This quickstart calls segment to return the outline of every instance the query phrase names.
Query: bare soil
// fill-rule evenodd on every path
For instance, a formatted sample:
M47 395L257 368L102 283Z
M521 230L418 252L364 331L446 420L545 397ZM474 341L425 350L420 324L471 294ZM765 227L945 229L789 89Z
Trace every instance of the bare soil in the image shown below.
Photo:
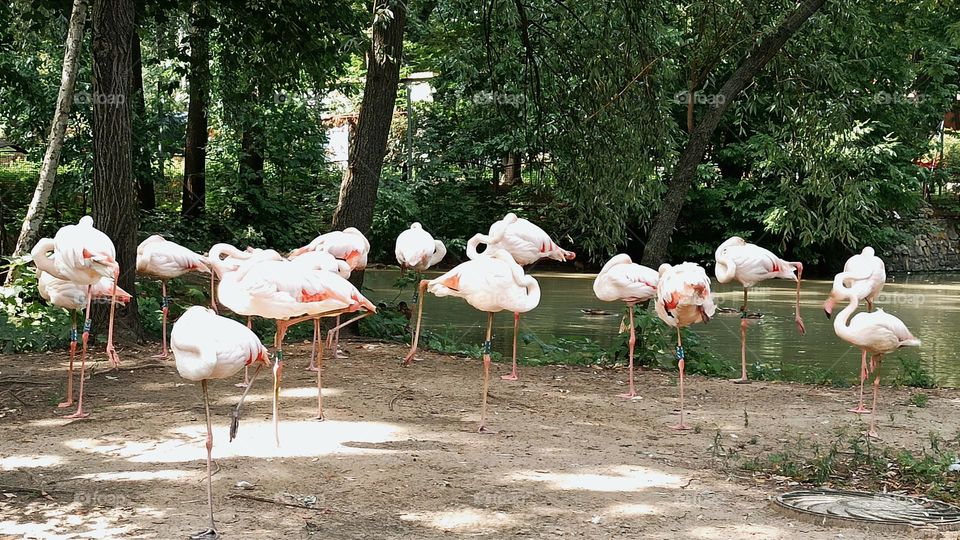
M481 362L424 352L410 369L397 366L406 349L394 344L347 343L348 359L327 360L324 373L326 421L316 421L316 375L305 370L310 344L296 344L286 349L280 448L275 448L270 425L270 380L263 375L250 394L237 439L228 443L229 414L241 391L230 380L211 383L215 462L214 495L219 529L224 538L430 538L474 536L496 538L584 537L589 538L904 538L905 532L822 527L774 510L768 498L789 486L724 464L714 444L717 439L746 458L771 452L798 437L829 444L839 428L865 429L866 423L845 410L855 402L855 390L766 382L742 385L695 376L687 378L688 423L698 429L673 432L678 394L675 374L656 371L637 372L638 399L628 401L615 396L625 390L626 370L579 367L522 367L517 383L498 380L508 367L494 364L490 395L490 434L477 434ZM122 368L115 372L98 362L87 385L88 420L66 420L71 411L56 408L64 393L66 354L0 356L0 538L183 538L206 527L205 426L200 386L180 379L171 361L158 366L151 348L121 350ZM955 414L960 392L936 389L925 409L907 405L911 389L882 388L879 427L884 444L919 450L932 430L949 439L960 431L960 416Z

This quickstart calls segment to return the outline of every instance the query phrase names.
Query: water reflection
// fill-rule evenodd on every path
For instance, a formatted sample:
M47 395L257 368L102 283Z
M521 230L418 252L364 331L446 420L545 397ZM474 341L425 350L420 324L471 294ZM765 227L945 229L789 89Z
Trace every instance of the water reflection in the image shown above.
M749 308L763 312L763 318L751 325L748 335L748 362L793 371L855 380L859 371L860 352L837 338L821 307L831 284L823 280L804 280L801 298L801 311L808 333L800 337L793 321L795 286L792 282L773 280L756 286L749 293ZM923 343L919 349L906 349L886 357L883 374L888 379L900 370L900 357L915 357L940 385L960 387L960 366L953 360L960 342L958 308L953 300L960 292L960 275L953 274L898 276L889 278L877 306L901 318ZM521 318L521 331L535 334L546 343L558 337L588 337L607 346L617 333L623 304L600 302L592 292L593 274L533 273L542 286L541 306ZM480 343L485 317L460 299L428 296L423 325L432 330L447 328L460 340ZM739 315L719 314L710 324L697 326L695 330L712 350L732 364L739 364ZM395 270L369 270L364 285L373 301L393 301L399 297L392 286L398 274ZM512 329L512 315L503 312L495 318L494 350L508 352ZM737 308L742 300L742 289L736 284L721 285L713 283L718 306ZM589 308L604 310L617 315L607 317L587 316L580 310ZM521 352L539 356L539 345L520 343ZM410 301L411 289L398 298ZM839 313L843 306L838 305L834 313Z

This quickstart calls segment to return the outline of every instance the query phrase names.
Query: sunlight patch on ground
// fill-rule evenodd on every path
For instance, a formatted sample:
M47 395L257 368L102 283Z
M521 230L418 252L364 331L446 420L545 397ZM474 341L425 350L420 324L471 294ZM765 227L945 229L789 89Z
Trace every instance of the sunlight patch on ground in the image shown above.
M179 480L193 476L189 472L167 469L169 470L151 471L123 471L94 473L79 475L72 478L79 480L106 481L126 481Z
M659 514L660 512L657 508L646 504L636 503L622 503L607 508L602 512L607 515L625 517L639 516Z
M54 417L52 418L48 418L28 421L27 424L31 426L44 428L53 427L60 427L75 421L77 420L68 419L61 417Z
M657 487L669 487L678 488L683 485L681 477L645 467L626 465L622 465L603 469L599 472L579 473L554 473L542 471L522 471L512 474L508 479L516 481L534 481L547 483L552 489L565 490L584 490L604 492L617 492L636 491Z
M782 530L774 527L759 525L744 524L740 525L734 525L727 527L713 527L707 526L691 528L686 535L687 538L696 538L708 540L724 540L734 538L752 538L773 539L795 537L795 535L788 535Z
M59 465L64 461L60 456L52 455L12 455L0 459L0 470L9 471L26 468L49 467Z
M41 508L35 503L15 512L16 519L0 518L0 530L5 535L32 539L39 538L46 540L60 540L81 538L86 539L141 538L143 536L131 536L134 527L130 525L119 526L112 517L85 512L79 513L82 505L72 504L67 507L57 506ZM15 514L0 504L0 510L7 516Z
M463 508L454 510L410 513L399 516L401 520L416 522L432 528L448 531L474 531L510 528L516 525L516 520L506 513L472 508Z
M228 442L228 425L213 425L214 436L213 458L218 459L236 457L307 457L331 455L382 454L395 452L391 450L379 450L346 446L346 443L383 443L403 440L404 429L392 424L372 422L317 421L285 421L280 424L280 448L276 447L271 421L255 421L249 420L241 423L237 438L232 442ZM76 450L104 454L127 459L133 462L172 463L205 459L206 426L202 422L173 429L171 438L135 441L119 436L102 439L75 439L64 442L69 447Z
M307 398L315 401L317 398L317 390L315 386L308 387L285 388L281 388L280 395L281 407L284 399L288 398L292 399ZM244 402L245 407L247 403L272 403L273 395L269 393L252 393L248 394ZM211 400L211 404L231 406L235 406L238 401L243 389L238 388L237 394L232 396L225 396L215 400ZM339 396L343 394L343 390L339 388L329 388L323 387L323 398ZM198 402L201 406L203 402Z

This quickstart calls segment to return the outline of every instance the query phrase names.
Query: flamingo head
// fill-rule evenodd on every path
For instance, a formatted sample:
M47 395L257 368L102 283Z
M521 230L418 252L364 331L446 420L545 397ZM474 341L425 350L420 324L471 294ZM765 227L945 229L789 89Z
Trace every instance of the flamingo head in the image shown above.
M830 295L823 305L824 312L828 320L832 317L832 313L837 301L834 291L831 291Z

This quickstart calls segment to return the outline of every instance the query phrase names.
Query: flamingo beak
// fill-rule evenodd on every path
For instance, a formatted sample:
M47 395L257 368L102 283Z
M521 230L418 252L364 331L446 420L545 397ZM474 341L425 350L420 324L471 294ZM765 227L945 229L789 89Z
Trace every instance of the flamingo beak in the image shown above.
M302 246L304 247L297 248L290 252L288 256L291 259L301 255L309 250L309 246Z
M345 258L346 262L350 265L351 270L356 269L359 263L361 255L359 251L354 250L348 254Z
M459 290L460 284L460 274L455 274L447 279L440 283L449 289L454 290Z

